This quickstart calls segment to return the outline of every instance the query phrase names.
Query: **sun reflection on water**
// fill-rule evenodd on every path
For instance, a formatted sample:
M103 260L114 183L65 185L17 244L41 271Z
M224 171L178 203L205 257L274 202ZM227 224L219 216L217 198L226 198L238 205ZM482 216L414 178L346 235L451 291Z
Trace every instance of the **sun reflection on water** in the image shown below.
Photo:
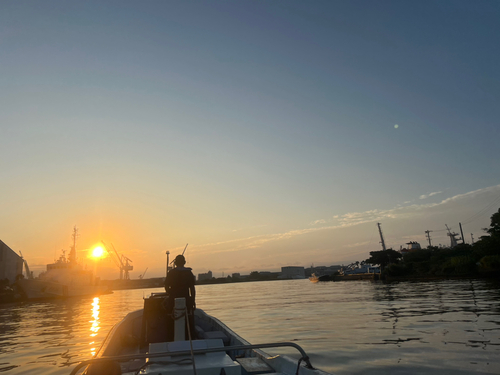
M89 344L91 346L90 350L93 357L96 353L95 341L94 339L97 335L100 328L99 311L100 313L100 300L97 296L93 299L92 308L92 314L93 320L92 320L88 322L92 324L90 328L91 333L90 336L92 340Z

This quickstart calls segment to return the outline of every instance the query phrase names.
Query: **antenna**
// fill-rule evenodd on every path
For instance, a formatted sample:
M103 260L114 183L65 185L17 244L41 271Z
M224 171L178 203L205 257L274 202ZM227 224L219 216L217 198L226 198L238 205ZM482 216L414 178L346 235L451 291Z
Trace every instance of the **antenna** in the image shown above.
M71 247L69 257L69 261L72 263L76 263L76 243L78 236L79 238L78 231L76 224L73 229L72 240L73 238L73 243Z
M429 247L431 247L432 246L431 241L430 233L434 231L428 230L426 230L425 232L429 243Z
M166 266L166 276L168 276L169 264L169 257L170 253L167 249L166 253L167 257Z

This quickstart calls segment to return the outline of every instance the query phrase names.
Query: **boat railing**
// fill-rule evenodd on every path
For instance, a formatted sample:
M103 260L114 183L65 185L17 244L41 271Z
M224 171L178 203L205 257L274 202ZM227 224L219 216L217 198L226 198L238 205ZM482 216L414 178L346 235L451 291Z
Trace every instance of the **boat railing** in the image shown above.
M267 343L261 344L239 345L214 348L198 349L192 351L185 351L165 352L153 353L135 354L116 356L108 356L100 358L97 358L81 362L73 369L70 375L76 375L80 369L88 365L112 361L118 362L122 362L137 359L155 358L169 356L189 356L192 354L202 354L218 352L240 351L257 349L261 349L283 347L292 347L298 350L302 356L299 360L299 365L301 361L305 361L305 368L314 369L307 354L302 347L297 344L290 342L282 342L280 343Z

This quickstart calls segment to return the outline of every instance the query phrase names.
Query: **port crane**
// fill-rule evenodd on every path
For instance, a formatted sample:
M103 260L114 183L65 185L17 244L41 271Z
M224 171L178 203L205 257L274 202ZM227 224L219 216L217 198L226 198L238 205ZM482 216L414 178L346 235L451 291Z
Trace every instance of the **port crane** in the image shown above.
M26 260L26 258L25 260L21 251L19 251L21 256L21 261L22 259L24 267L25 271L27 280L28 279L33 279L33 273L30 269Z
M455 238L459 235L457 234L459 233L451 232L451 229L445 224L446 227L448 231L447 235L450 237L450 247L452 248L458 245L458 242L456 242L463 239L461 238Z
M383 250L386 251L386 247L384 239L382 232L381 225L381 223L377 223L377 224L379 231L381 240L380 242L382 245Z
M138 279L143 279L148 269L148 267L147 267L143 274L138 276L140 278Z
M115 264L120 270L120 280L130 280L129 271L133 271L133 266L129 263L132 263L132 260L122 254L120 255L111 243L109 247L102 241L105 249L112 259Z

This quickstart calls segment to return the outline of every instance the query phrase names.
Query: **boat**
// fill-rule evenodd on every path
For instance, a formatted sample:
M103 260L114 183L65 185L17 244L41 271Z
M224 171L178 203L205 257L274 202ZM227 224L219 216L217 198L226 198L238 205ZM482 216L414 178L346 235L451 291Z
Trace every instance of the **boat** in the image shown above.
M144 308L130 313L112 328L96 353L93 359L79 363L72 371L71 375L79 374L82 370L85 375L103 374L122 375L140 374L145 375L192 374L223 374L230 375L263 374L275 374L328 375L328 373L313 367L309 358L303 349L295 343L287 342L258 344L252 345L219 320L198 308L194 312L194 331L186 322L185 298L177 298L175 302L173 326L174 333L173 341L167 341L168 333L167 313L163 307L167 293L152 293L150 297L144 298ZM285 355L270 356L263 350L278 347L292 347L298 350L301 359L295 360Z
M312 274L309 278L310 281L314 283L316 283L320 280L319 279L315 274L316 273L312 273Z
M350 275L371 274L380 274L380 267L377 267L370 264L364 264L358 265L357 263L353 263L345 267L343 267L340 272L340 275L345 276Z
M325 275L317 276L313 273L311 277L309 277L309 280L314 283L328 281L333 281L335 280L335 276L333 275Z
M46 271L40 274L37 278L33 278L28 270L27 277L20 278L15 282L26 299L43 299L62 298L97 295L110 293L107 287L99 285L99 278L94 277L93 272L87 269L77 261L76 252L76 240L78 235L78 231L75 225L72 236L73 243L67 258L64 249L58 260L53 263L46 265Z

